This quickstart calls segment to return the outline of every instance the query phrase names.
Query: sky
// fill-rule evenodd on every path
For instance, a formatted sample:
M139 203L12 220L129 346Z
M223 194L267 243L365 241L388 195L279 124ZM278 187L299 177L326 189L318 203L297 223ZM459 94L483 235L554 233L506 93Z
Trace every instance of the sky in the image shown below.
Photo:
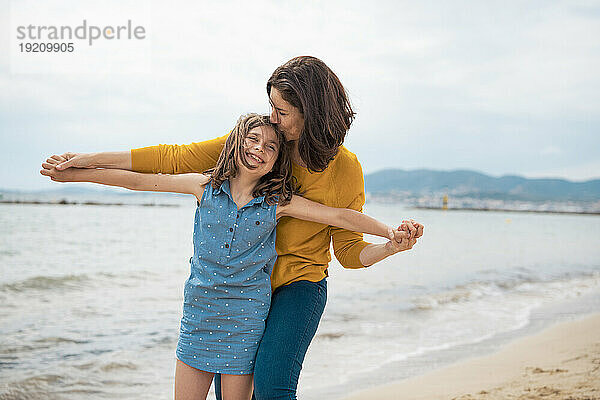
M578 181L600 177L600 1L372 1L296 1L211 2L107 1L100 2L0 0L0 160L0 189L35 190L57 187L38 173L42 161L50 155L68 152L120 151L162 143L181 144L205 140L228 133L241 113L269 111L265 83L275 68L296 55L318 56L336 73L348 91L357 116L344 145L358 156L366 174L387 168L448 170L471 169L495 176L558 177ZM56 65L45 54L18 55L15 24L78 25L83 19L100 26L132 21L145 27L144 41L99 41L92 46L77 42L76 53L55 55Z

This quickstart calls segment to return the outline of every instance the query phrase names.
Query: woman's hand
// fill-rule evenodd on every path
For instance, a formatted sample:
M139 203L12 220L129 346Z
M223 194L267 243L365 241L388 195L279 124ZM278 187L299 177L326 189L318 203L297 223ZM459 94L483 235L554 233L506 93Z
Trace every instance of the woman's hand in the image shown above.
M46 164L54 167L58 170L64 170L71 167L80 168L93 168L97 167L93 164L91 154L85 153L74 153L68 152L61 155L53 155L46 160ZM44 167L44 164L41 165Z
M420 238L423 234L423 225L411 219L409 220L403 220L401 226L396 230L391 230L392 236L390 236L390 241L386 245L386 249L390 254L394 254L398 252L409 250L416 244L418 238Z
M399 230L404 231L409 233L410 237L410 239L420 238L423 234L423 229L424 229L423 225L417 222L412 219L408 220L403 220L401 226L400 224Z
M389 255L395 254L402 251L410 250L416 244L417 238L410 238L410 233L404 230L398 229L390 229L390 240L386 243L385 248Z
M399 252L409 250L414 246L417 240L416 238L411 238L408 229L406 230L388 228L388 237L390 240L384 244L370 244L363 248L359 256L360 262L365 266L369 266ZM418 228L416 230L418 234Z

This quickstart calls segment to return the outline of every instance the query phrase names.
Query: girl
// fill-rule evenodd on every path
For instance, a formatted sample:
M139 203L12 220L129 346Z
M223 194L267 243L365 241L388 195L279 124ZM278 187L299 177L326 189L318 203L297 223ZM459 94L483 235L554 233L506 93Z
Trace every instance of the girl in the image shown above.
M204 174L156 175L113 169L69 169L56 171L53 164L44 164L41 173L61 182L85 181L140 190L195 194L198 202L194 230L194 254L190 261L191 273L185 285L183 314L176 354L175 399L206 398L214 373L221 374L222 394L225 399L249 399L252 394L252 376L256 352L263 333L270 303L271 289L270 276L277 254L275 250L275 226L280 217L291 217L389 238L389 254L411 248L415 241L407 232L393 229L374 219L354 210L328 207L294 194L290 153L284 137L269 120L268 116L250 114L240 118L228 138L215 167Z

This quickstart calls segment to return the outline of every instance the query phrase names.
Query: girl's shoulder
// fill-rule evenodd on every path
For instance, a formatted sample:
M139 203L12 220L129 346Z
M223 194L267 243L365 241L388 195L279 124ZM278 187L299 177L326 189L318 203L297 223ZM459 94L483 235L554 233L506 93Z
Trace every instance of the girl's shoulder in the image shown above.
M211 180L212 179L210 175L205 174L201 173L198 173L199 181L200 185L204 186L208 184Z
M211 176L201 173L185 173L187 174L176 175L186 180L186 182L191 188L191 193L195 195L197 199L198 206L200 206L201 200L208 186L210 186Z

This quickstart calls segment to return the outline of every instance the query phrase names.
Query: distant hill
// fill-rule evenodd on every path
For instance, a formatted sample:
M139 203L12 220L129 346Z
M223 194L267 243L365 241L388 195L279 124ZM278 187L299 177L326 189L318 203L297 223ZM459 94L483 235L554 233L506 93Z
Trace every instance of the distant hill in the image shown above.
M438 171L422 169L409 171L398 169L388 169L365 175L366 191L373 194L404 193L415 195L421 195L437 193L447 193L456 196L465 196L481 198L489 198L509 200L526 200L530 201L547 200L565 200L588 201L600 200L600 179L591 180L583 182L574 182L562 179L532 179L516 176L508 175L500 177L494 177L470 170Z
M465 197L485 199L537 201L549 200L558 201L600 201L600 178L583 182L574 182L562 179L532 179L510 175L495 177L469 170L441 171L422 169L416 170L387 169L365 175L365 190L373 195L400 194L411 197L435 194L449 194L452 198ZM136 192L120 188L96 186L91 184L71 184L45 190L20 191L0 189L0 199L26 196L31 197L50 196L54 197L63 196L78 196L95 197L99 196L140 197L161 197L165 198L186 197L186 195L163 193Z

